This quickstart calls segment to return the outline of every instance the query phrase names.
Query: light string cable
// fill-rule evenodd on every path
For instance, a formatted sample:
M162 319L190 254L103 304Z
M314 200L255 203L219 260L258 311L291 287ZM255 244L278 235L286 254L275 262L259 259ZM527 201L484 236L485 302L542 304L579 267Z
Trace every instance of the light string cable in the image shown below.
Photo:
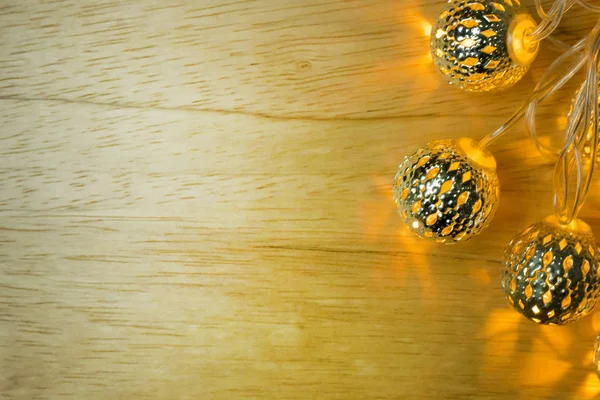
M527 129L540 152L555 159L560 155L562 149L555 150L544 145L540 140L537 134L536 123L536 114L538 105L569 81L586 63L586 52L585 54L586 43L590 40L588 35L575 44L567 51L557 58L546 71L536 86L533 97L526 107L525 120ZM539 96L534 96L538 92L542 92L547 82L554 81L553 77L561 77L553 86Z
M541 0L535 0L536 11L542 20L536 29L532 32L531 37L533 41L538 42L548 37L558 26L563 16L568 10L577 0L555 0L547 13L542 4Z
M548 37L558 26L564 14L575 4L576 4L591 12L600 13L600 6L591 5L585 0L555 0L548 12L545 11L541 0L535 0L536 11L542 20L536 29L532 32L531 37L534 41L540 41Z
M600 7L590 5L586 0L555 0L548 12L545 11L541 0L535 0L535 5L537 13L542 20L536 29L530 34L530 40L534 43L545 39L556 48L564 51L569 47L562 42L550 36L560 23L564 14L575 4L580 6L591 12L600 12Z
M600 60L600 20L588 38L585 51L586 71L586 77L577 94L570 114L567 128L565 144L559 155L554 174L554 204L556 217L562 224L567 225L576 217L584 202L590 188L595 167L598 143L598 64ZM582 157L582 150L589 147L589 156ZM574 180L572 175L573 171L575 175Z
M579 50L584 46L586 39L583 39L558 58L547 70L531 94L527 99L507 121L493 132L484 137L479 143L479 147L484 149L497 139L511 127L527 114L529 120L535 121L535 113L537 105L561 87L573 77L581 68L585 63L585 59L583 53L573 60L568 59L574 54L578 54ZM545 149L540 143L535 132L534 121L529 131L541 152L547 153L551 151ZM566 61L569 61L565 67Z
M584 51L588 36L575 44L559 57L547 70L536 86L533 92L515 113L501 126L493 132L484 137L478 144L482 149L487 147L523 117L527 115L527 127L538 149L544 154L550 154L556 157L561 152L546 148L538 139L535 127L535 114L537 105L563 86L585 65L586 55ZM538 26L530 35L533 42L546 38L557 26L564 14L573 4L577 4L595 13L600 13L600 7L589 5L585 0L556 0L548 13L543 8L540 0L536 0L536 9L542 18L542 22ZM563 43L554 39L552 43L560 47L565 47Z

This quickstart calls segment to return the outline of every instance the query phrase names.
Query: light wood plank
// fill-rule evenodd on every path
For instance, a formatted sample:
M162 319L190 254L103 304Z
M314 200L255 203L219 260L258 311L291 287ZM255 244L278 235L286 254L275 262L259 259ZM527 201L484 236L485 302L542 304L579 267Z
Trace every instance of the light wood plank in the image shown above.
M238 1L142 0L134 2L4 0L0 9L0 235L0 398L15 399L490 399L592 399L600 395L600 385L591 367L592 342L600 327L599 313L565 328L535 326L510 309L499 288L500 260L504 246L518 230L552 212L551 162L539 156L521 126L494 145L502 187L501 205L491 226L476 238L459 246L438 246L417 240L399 221L391 196L392 176L405 153L437 138L479 137L501 125L556 54L546 48L525 81L505 94L471 96L444 85L427 58L426 29L440 7L440 1ZM596 18L574 9L561 26L559 36L570 41L588 31ZM543 132L555 132L558 112L567 108L569 95L554 98L540 119ZM581 215L600 233L598 182Z
M463 93L443 83L430 60L428 32L443 3L437 0L379 1L366 0L304 1L289 4L276 0L253 0L237 1L141 0L134 2L107 0L67 0L43 2L35 0L6 0L2 3L0 60L3 76L0 82L0 97L56 99L125 105L231 111L289 118L385 118L403 116L427 116L444 114L481 115L500 113L506 117L522 99L522 88L511 90L501 98ZM572 18L581 17L563 28L568 32L572 26L575 38L592 27L596 17L578 12ZM556 53L544 53L536 65L547 65ZM541 75L534 71L522 84L530 90L534 79Z

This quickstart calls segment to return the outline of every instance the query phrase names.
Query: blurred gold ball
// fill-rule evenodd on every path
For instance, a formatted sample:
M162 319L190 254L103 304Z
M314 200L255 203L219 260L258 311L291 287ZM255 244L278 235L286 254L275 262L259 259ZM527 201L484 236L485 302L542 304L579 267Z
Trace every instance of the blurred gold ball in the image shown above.
M580 220L575 220L567 226L561 225L553 215L540 222L532 225L515 236L506 249L503 258L503 269L502 286L507 298L517 311L529 319L537 323L563 325L577 320L588 314L594 308L599 294L600 284L598 273L599 250L594 236L589 226Z
M490 154L479 149L471 139L463 138L457 141L451 140L434 141L405 158L399 169L394 181L394 195L400 216L408 226L421 237L435 241L448 244L468 239L477 234L489 224L498 205L499 191L499 183L495 170L496 164L494 159Z
M519 81L526 73L538 52L538 43L531 40L529 35L536 27L536 21L521 9L520 0L478 0L472 1L450 0L443 8L432 30L431 39L431 51L435 65L450 83L468 91L479 92L504 89Z

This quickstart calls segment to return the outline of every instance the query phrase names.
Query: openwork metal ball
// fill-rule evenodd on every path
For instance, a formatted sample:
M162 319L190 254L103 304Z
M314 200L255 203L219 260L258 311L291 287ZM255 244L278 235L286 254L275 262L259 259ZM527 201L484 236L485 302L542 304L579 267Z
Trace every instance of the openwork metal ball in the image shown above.
M537 323L563 325L574 321L588 314L596 304L600 288L598 272L599 250L591 229L582 220L575 220L567 226L560 225L555 217L548 217L544 221L534 224L515 236L506 249L503 258L503 271L502 286L509 302L524 316Z
M520 0L450 0L444 7L433 28L431 36L431 51L435 65L450 83L468 91L480 92L507 88L521 79L526 73L537 54L539 45L527 36L535 29L536 23L521 7Z
M471 139L463 138L458 140L442 140L432 142L405 158L398 170L394 183L394 195L399 213L406 224L421 237L448 244L467 239L477 234L488 225L498 205L499 191L499 183L495 170L496 164L494 158L488 153L477 148Z

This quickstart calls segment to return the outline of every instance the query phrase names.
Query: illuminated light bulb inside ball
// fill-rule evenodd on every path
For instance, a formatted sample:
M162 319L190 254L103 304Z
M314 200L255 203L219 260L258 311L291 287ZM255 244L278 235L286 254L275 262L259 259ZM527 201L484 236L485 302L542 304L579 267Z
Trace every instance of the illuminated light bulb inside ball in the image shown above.
M479 0L469 1L450 0L444 7L432 30L431 39L431 51L435 65L450 83L468 91L479 92L504 89L519 81L527 72L537 54L539 48L538 43L531 40L530 35L536 28L536 21L521 8L519 0Z
M589 226L581 220L574 220L568 225L561 225L555 217L551 216L540 222L532 225L515 236L505 250L503 261L502 287L508 300L516 310L535 323L563 325L574 321L587 315L595 306L600 288L598 273L599 250L594 236Z
M468 239L477 234L488 225L494 214L498 204L499 184L496 172L496 162L491 154L478 148L471 138L463 138L456 140L442 140L432 142L406 157L400 166L394 181L394 195L399 214L410 229L422 237L434 241L448 244Z

